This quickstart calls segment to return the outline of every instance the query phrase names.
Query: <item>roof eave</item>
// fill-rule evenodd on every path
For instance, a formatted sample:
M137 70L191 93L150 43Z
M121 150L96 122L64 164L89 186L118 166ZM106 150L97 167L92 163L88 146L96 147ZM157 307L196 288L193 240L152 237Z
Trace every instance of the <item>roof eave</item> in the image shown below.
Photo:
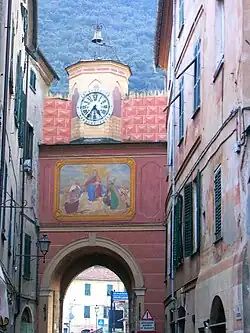
M170 49L172 29L173 19L173 0L158 0L156 27L154 46L154 62L155 66L166 70L168 62L168 57ZM162 63L162 59L160 59L161 48L164 48L164 60Z

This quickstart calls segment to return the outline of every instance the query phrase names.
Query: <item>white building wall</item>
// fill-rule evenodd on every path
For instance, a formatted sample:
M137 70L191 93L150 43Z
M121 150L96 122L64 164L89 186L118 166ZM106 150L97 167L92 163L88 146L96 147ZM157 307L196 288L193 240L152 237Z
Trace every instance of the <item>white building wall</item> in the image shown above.
M71 322L71 332L76 333L80 333L84 329L96 330L96 328L100 328L100 326L96 325L96 320L100 319L104 319L104 333L108 332L108 318L104 318L104 307L110 307L111 297L107 295L107 285L113 285L113 290L117 291L122 292L126 291L122 281L103 281L83 280L77 279L73 280L67 291L64 301L63 314L63 323L69 323L69 315L71 307L74 318ZM91 296L85 296L85 284L91 284ZM84 307L89 305L90 309L90 318L84 318ZM97 318L96 316L96 312L95 308L97 308Z

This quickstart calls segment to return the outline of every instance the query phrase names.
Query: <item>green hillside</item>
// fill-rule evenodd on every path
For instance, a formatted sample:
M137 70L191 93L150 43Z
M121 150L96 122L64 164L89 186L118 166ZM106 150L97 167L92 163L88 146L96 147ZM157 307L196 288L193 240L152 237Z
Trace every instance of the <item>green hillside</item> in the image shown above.
M64 68L68 65L83 59L92 59L99 55L103 58L119 59L122 62L130 65L133 75L130 80L130 90L148 90L163 89L163 83L162 74L154 72L153 65L153 43L155 30L156 12L156 0L145 0L141 1L137 0L77 0L73 1L67 0L39 0L39 45L47 58L59 75L61 80L53 88L54 92L60 91L66 93L68 89L67 84L67 76ZM115 52L108 48L99 47L90 42L93 36L93 26L97 21L103 24L103 36L106 42L115 46Z

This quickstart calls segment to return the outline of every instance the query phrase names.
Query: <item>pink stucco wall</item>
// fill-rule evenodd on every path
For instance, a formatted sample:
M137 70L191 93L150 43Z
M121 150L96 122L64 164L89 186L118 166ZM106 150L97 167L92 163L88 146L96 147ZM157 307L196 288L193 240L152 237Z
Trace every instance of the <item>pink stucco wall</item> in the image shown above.
M46 258L46 263L40 263L40 281L46 267L59 252L68 245L78 240L89 238L89 228L95 228L96 237L107 239L119 244L128 250L134 258L143 275L145 290L145 302L144 307L152 313L156 320L157 333L164 333L164 310L163 306L164 294L165 264L165 244L164 215L166 184L166 152L164 143L123 143L112 145L44 145L40 147L40 170L39 219L42 232L46 232L51 242L50 250ZM67 159L85 157L94 158L101 157L129 157L134 159L136 163L136 176L135 215L132 220L118 221L94 221L71 221L58 221L54 214L54 183L55 165L57 161Z

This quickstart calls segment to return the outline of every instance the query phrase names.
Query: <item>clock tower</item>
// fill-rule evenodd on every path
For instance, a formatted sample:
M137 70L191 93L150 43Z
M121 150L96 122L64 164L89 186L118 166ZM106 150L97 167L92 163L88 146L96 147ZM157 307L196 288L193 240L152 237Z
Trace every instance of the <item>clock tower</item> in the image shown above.
M71 143L90 142L121 142L121 119L122 113L121 102L123 98L128 92L128 80L131 74L131 70L128 66L116 61L110 60L83 60L71 65L66 68L69 78L69 96L72 101L71 136Z

